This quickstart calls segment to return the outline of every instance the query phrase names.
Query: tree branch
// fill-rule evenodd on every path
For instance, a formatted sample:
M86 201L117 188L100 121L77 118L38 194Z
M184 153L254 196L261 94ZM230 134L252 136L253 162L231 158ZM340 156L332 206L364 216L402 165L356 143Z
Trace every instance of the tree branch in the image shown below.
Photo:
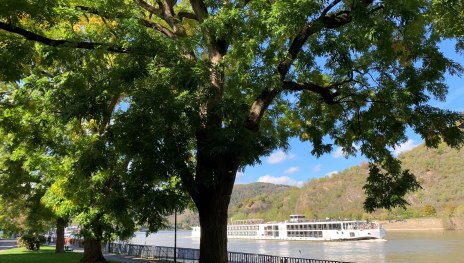
M315 84L313 83L299 83L288 81L284 81L283 84L283 89L285 90L298 91L303 91L305 90L314 92L319 94L327 104L331 105L336 103L338 102L334 100L340 93L337 84L333 84L333 85L327 87L323 87ZM335 89L335 92L331 91Z
M138 5L144 9L152 14L154 14L159 17L162 18L161 10L158 9L153 6L142 0L134 0Z
M252 105L247 119L244 124L245 128L253 132L257 132L259 129L259 124L262 117L265 111L273 100L280 92L280 90L274 89L272 90L266 90L261 93L255 100Z
M171 37L174 35L182 36L185 35L185 29L181 23L179 23L180 19L175 18L174 7L177 1L169 0L156 0L158 5L158 9L143 0L134 0L140 7L155 15L165 21L172 29L171 33L169 33L167 28L165 28L160 25L158 25L154 28L166 35ZM183 15L187 15L189 13L183 12ZM151 26L156 24L151 22Z
M336 0L334 1L327 6L323 11L321 16L325 16L329 11L339 3L342 1L340 0Z
M198 20L198 18L195 14L188 12L181 12L183 11L179 12L178 11L177 15L181 21L184 18L195 20L199 21Z
M208 16L208 12L206 7L203 1L201 0L190 0L191 5L194 12L199 22L203 22L204 19Z
M120 100L121 93L118 93L114 95L109 103L106 114L105 113L106 116L104 118L99 130L99 134L103 134L107 129L108 128L110 123L111 117L117 104Z
M154 29L167 36L171 38L175 35L172 31L165 27L161 25L142 18L137 18L137 19L140 23L142 25L146 27ZM75 7L85 12L100 16L103 19L114 19L102 13L95 9L83 6L77 6ZM115 17L117 18L128 19L130 18L128 17Z
M145 19L139 19L139 22L145 26L151 28L152 28L160 32L170 38L172 38L174 37L174 33L170 30L169 29L158 24L147 20Z
M277 70L284 89L290 90L293 89L306 89L315 91L322 95L322 96L327 103L334 103L333 98L338 96L337 92L331 94L326 94L326 91L320 90L309 84L302 84L287 82L285 79L289 71L291 66L297 57L303 46L309 38L311 36L319 32L324 28L334 29L346 25L352 21L352 10L343 10L333 13L327 13L342 0L334 0L325 8L323 10L320 16L308 24L304 25L292 41L288 50L286 58L277 66ZM257 131L259 128L259 122L270 104L277 95L282 91L281 87L277 87L269 91L267 88L256 98L251 107L248 118L245 122L245 127L251 131ZM372 0L365 0L361 3L366 6L372 4Z
M309 37L319 31L320 27L321 28L319 19L314 21L308 25L303 26L303 27L293 40L289 48L287 58L278 65L277 69L279 73L280 78L283 82L289 70L291 65L296 58L302 47Z
M5 23L0 21L0 29L23 36L25 39L41 43L49 46L58 47L62 47L84 49L93 50L100 49L104 49L110 52L119 53L131 53L130 49L117 46L111 44L91 42L85 42L65 40L57 40L45 37L24 29L10 24Z
M278 71L282 82L285 78L291 65L294 61L309 37L317 33L323 28L331 28L331 29L340 27L349 23L352 20L351 11L345 10L329 14L325 14L326 10L328 11L332 8L330 5L323 11L322 15L310 23L303 26L299 33L294 38L289 48L288 53L287 59L280 63L278 67ZM336 3L338 1L334 1L332 4Z

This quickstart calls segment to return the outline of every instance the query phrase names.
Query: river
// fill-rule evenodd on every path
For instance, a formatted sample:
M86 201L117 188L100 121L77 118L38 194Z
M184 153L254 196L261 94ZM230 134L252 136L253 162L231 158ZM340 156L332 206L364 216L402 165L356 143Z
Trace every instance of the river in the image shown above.
M251 240L229 239L228 246L228 251L295 257L367 263L411 263L464 262L464 231L389 231L385 240L361 241L329 242L289 241L261 240ZM145 237L145 232L137 232L135 237L129 242L133 244L142 244L160 246L174 246L174 231L162 231ZM177 246L187 248L199 248L199 238L190 237L190 231L177 231Z

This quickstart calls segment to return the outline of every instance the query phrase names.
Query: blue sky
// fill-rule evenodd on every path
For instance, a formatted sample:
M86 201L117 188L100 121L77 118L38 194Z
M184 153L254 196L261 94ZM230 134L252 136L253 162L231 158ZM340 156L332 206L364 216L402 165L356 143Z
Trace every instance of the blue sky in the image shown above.
M290 148L286 153L281 150L277 150L267 157L261 158L261 164L251 167L246 167L244 172L237 174L236 184L243 184L257 182L256 181L297 186L301 186L306 182L314 178L318 178L326 176L332 173L336 173L367 160L358 154L356 157L345 158L340 148L336 148L332 153L324 155L319 158L310 155L311 147L310 143L303 143L296 139L290 141ZM446 75L446 82L450 88L445 102L431 101L431 105L445 109L449 109L464 112L464 77ZM395 154L407 151L422 143L422 139L416 133L408 132L408 141L403 144L398 146L395 150ZM442 52L448 57L464 66L464 54L459 55L455 53L453 42L446 41L441 46Z

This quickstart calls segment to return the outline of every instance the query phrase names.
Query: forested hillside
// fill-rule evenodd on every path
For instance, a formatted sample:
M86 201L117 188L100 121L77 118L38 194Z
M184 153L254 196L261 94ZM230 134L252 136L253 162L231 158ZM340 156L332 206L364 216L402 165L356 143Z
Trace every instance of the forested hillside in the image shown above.
M296 213L304 214L309 218L365 218L390 219L435 216L446 218L450 215L464 216L464 149L459 151L442 144L436 149L428 149L422 145L397 157L402 161L404 167L411 170L417 177L423 189L408 195L407 199L410 204L406 210L398 208L391 211L380 210L373 214L368 214L363 211L364 192L362 188L368 173L368 167L365 163L352 167L332 176L310 180L301 188L263 183L257 183L235 186L229 211L230 220L249 218L262 218L268 221L286 220L289 214ZM194 213L188 212L188 216L182 219L183 225L195 224Z

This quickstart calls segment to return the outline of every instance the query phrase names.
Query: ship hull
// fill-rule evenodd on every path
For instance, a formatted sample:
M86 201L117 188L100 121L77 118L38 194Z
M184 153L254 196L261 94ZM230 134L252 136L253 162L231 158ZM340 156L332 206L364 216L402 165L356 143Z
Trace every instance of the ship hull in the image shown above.
M255 223L256 221L250 224L241 222L237 224L232 224L227 226L228 239L246 239L269 240L302 241L350 241L363 240L384 239L386 232L379 224L373 222L369 223L364 221L325 221L309 222L305 221L297 222L261 223ZM194 227L192 231L192 236L200 236L200 227Z

